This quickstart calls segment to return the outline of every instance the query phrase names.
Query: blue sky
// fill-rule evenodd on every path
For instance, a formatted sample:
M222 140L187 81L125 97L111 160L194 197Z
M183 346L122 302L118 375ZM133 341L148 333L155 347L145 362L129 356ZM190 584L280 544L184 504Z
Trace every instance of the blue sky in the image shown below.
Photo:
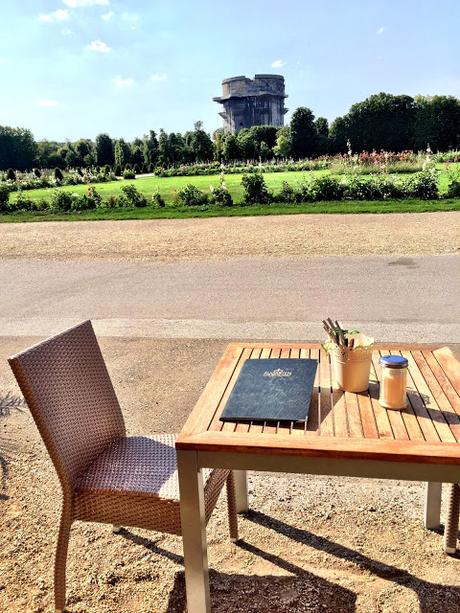
M243 74L276 73L286 76L287 107L309 106L316 115L331 119L346 112L352 103L380 91L412 94L452 94L460 97L459 43L460 7L459 0L245 0L227 0L219 3L208 0L21 0L17 2L2 2L0 29L0 76L2 87L0 102L0 124L29 127L36 137L60 140L94 137L101 132L128 139L145 134L149 129L184 132L201 119L209 132L221 125L218 106L211 98L220 94L222 78Z

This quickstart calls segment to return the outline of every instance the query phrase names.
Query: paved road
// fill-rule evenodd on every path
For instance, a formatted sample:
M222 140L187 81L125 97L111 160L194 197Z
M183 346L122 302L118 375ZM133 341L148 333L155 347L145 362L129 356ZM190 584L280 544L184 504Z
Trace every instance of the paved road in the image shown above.
M104 335L163 338L254 338L317 339L323 336L319 321L327 315L340 318L346 323L352 322L384 341L460 342L460 258L456 256L411 257L372 257L281 259L240 259L225 261L195 261L160 263L134 262L51 262L20 260L0 262L0 336L51 334L74 322L87 318L95 319L98 333Z

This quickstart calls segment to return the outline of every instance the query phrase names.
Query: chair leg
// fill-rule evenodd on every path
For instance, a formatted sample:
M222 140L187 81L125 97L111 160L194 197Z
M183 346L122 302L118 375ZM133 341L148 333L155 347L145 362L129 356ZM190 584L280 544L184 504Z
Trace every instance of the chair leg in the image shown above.
M62 613L65 607L66 593L66 567L68 547L72 518L69 504L64 502L62 512L57 544L56 555L55 560L54 579L55 609L56 613Z
M229 475L226 482L227 497L228 513L229 525L230 537L233 542L238 540L238 525L236 505L236 500L235 483L233 471L230 471Z
M444 535L444 551L448 554L455 554L456 550L458 530L459 526L460 496L460 484L450 484L449 502Z

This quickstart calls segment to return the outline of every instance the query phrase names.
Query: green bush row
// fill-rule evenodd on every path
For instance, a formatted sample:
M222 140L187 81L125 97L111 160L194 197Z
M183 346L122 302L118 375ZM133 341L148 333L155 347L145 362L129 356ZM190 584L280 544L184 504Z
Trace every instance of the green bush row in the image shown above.
M10 201L10 192L4 185L0 184L0 212L5 213L24 211L65 212L74 212L90 210L101 208L142 208L149 205L161 208L166 205L159 193L153 195L150 200L132 185L126 185L121 188L121 194L117 196L111 196L108 200L103 200L101 195L93 186L89 186L85 194L81 195L64 190L58 190L52 191L50 199L34 200L21 191L16 200Z

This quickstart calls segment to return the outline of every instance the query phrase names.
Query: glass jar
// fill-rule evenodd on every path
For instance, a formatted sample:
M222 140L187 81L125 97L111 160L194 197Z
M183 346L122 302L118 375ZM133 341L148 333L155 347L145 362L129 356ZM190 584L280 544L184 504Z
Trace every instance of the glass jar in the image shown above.
M380 357L379 362L381 366L381 371L380 392L379 401L382 406L388 409L393 409L400 410L405 408L407 403L406 396L407 378L408 360L402 356L396 355L388 355Z

